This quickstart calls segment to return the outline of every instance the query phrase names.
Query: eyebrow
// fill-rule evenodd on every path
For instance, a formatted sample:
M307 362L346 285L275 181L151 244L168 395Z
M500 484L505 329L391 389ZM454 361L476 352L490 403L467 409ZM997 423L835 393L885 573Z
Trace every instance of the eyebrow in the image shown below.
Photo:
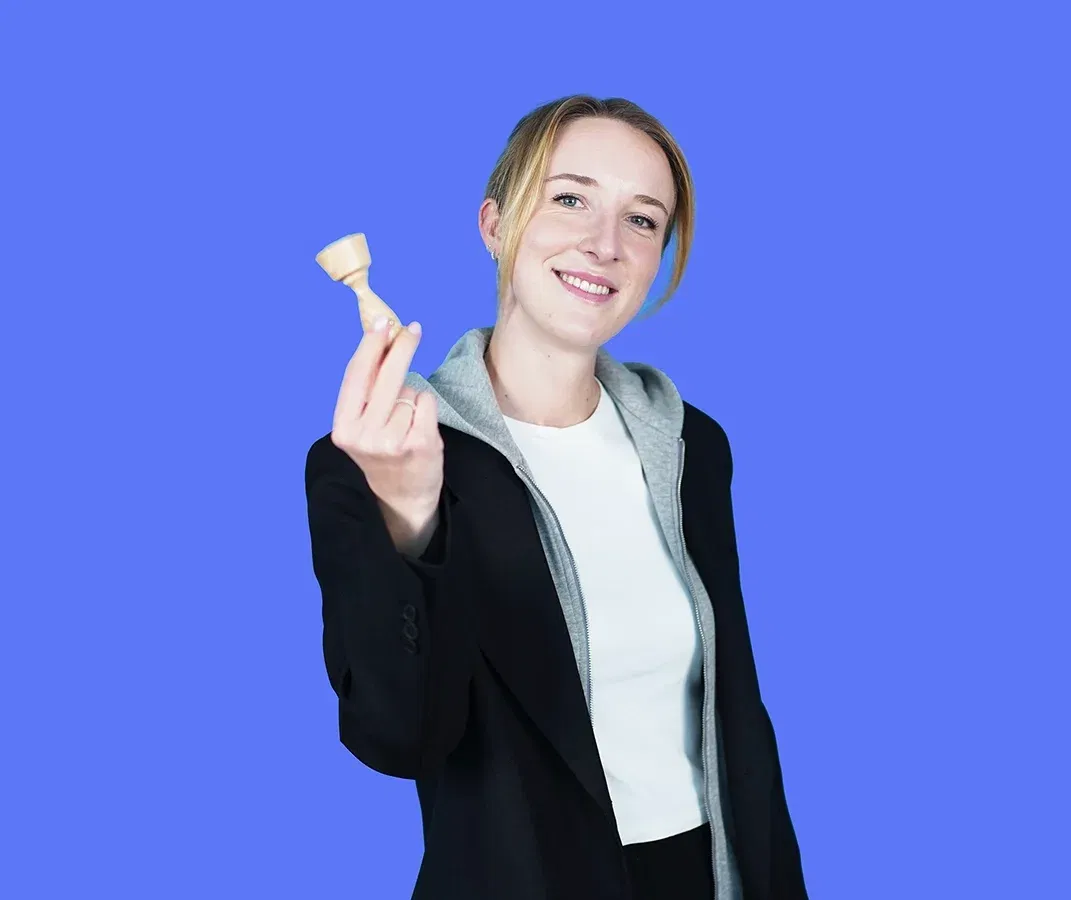
M572 173L562 173L556 175L550 176L545 179L545 183L557 180L566 180L575 182L584 186L597 188L599 186L597 180L591 177ZM654 206L662 210L668 218L669 211L663 202L653 197L643 194L635 194L635 200L643 204Z

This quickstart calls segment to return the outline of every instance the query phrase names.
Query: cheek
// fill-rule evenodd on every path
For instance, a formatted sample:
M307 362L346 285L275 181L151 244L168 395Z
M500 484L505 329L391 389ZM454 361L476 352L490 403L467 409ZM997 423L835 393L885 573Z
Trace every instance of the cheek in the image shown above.
M633 277L636 283L644 288L649 287L657 275L661 260L659 243L647 239L641 242L638 238L636 242L631 248L630 259Z
M525 232L524 245L533 250L554 253L575 245L582 236L580 223L577 216L556 215L552 212L536 215Z

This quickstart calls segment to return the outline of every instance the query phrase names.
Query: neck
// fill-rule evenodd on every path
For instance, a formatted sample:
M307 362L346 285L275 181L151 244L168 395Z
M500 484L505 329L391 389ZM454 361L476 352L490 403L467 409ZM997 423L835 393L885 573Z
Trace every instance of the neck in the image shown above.
M497 326L492 333L485 359L489 377L502 413L508 417L533 424L561 428L581 423L592 415L598 403L600 392L595 377L595 351L586 352L542 345L516 334L516 330Z

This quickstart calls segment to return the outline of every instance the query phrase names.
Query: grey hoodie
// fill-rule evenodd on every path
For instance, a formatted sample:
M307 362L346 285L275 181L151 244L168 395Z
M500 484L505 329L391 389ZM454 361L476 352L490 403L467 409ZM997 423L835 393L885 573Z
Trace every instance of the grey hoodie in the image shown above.
M719 718L715 706L715 652L713 607L685 547L680 495L685 450L682 432L684 413L683 401L669 377L653 367L636 363L620 363L600 348L594 372L619 409L637 451L665 540L690 592L699 627L703 655L702 756L704 764L705 802L713 834L714 875L717 900L743 900L736 864L727 835L728 808L721 803L725 792L724 764L721 751ZM568 629L590 715L594 715L596 699L592 694L585 605L575 564L554 510L540 491L503 418L489 378L484 357L492 331L490 327L471 329L456 343L438 369L428 378L410 372L405 384L419 391L430 391L437 397L440 423L482 440L507 458L529 490L534 516Z

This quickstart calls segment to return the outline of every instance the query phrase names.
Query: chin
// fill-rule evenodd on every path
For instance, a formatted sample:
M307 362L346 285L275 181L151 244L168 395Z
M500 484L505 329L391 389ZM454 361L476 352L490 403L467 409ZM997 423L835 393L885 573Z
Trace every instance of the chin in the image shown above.
M578 319L564 316L545 322L544 329L556 344L567 349L581 351L595 350L605 344L620 331L623 324L617 321L615 317L598 321Z
M533 279L518 279L522 284L527 280L529 286L539 285L534 292L515 293L513 302L535 328L554 344L563 349L575 351L588 351L596 349L606 343L626 325L629 317L622 314L630 302L630 292L616 291L605 299L593 303L565 288L553 270L543 270L530 273Z

